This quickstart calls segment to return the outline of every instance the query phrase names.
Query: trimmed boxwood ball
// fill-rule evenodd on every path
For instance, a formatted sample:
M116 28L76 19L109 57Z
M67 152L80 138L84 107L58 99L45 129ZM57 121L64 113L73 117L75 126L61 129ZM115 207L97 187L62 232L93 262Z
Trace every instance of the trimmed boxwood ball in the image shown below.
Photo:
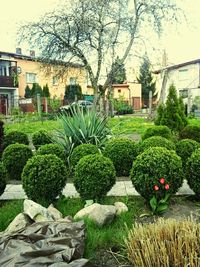
M172 150L170 151L165 148L159 147L154 147L146 150L141 154L137 156L137 157L133 164L131 171L131 178L133 185L138 192L142 196L149 201L155 193L154 188L155 185L159 186L159 179L165 178L165 183L169 184L169 188L168 192L171 194L175 194L181 186L183 181L183 176L182 163L181 158L177 155L175 151Z
M4 149L8 146L12 144L18 143L20 144L29 145L28 135L23 132L15 130L12 131L10 131L5 134L3 142L3 147Z
M200 144L194 140L190 139L182 139L176 143L176 153L181 157L184 170L186 168L186 164L187 160L192 154L194 151L200 147Z
M175 150L175 144L171 141L163 137L159 136L154 136L150 137L139 143L139 144L138 148L140 153L144 152L147 149L151 147L163 147L169 150Z
M133 160L135 159L138 153L138 147L137 143L132 140L125 138L115 138L117 139L112 139L106 143L104 153L103 151L104 156L105 156L111 159L114 165L116 170L117 176L127 176L129 175Z
M65 160L65 153L64 148L57 144L48 144L40 146L38 150L37 149L37 154L40 155L52 154L57 156L63 160L64 162Z
M113 164L111 160L107 158L100 154L90 155L86 156L79 160L78 164L76 165L75 170L74 184L77 191L80 195L83 200L92 199L95 201L101 200L103 198L116 182L116 172Z
M79 161L79 160L85 156L92 154L96 154L100 152L98 148L96 148L98 147L92 144L82 144L74 148L70 157L70 164L72 168L73 169L74 169L76 165Z
M200 199L200 148L198 148L198 149L194 151L190 157L188 158L186 166L186 178L190 187L195 193L197 198Z
M36 149L36 150L41 146L43 145L52 143L51 139L47 131L43 130L40 130L38 131L34 133L33 132L32 138L32 142L34 146Z
M3 151L2 160L2 161L6 169L8 174L8 178L11 179L21 180L21 175L23 168L25 165L28 159L32 157L33 155L32 150L27 145L21 144L13 144L6 147L7 148Z
M198 142L200 142L200 126L194 125L186 125L188 126L184 127L182 131L180 132L179 137L181 139L192 139Z
M0 196L2 195L6 187L7 173L5 168L3 164L0 162Z
M23 170L22 177L22 181L23 187L29 199L46 206L52 202L62 191L67 181L67 170L62 160L55 155L50 154L48 155L36 155L29 159Z
M169 140L172 140L173 138L173 136L169 127L165 126L151 126L153 127L149 127L142 136L142 140L144 140L150 137L155 136L160 136L165 138Z

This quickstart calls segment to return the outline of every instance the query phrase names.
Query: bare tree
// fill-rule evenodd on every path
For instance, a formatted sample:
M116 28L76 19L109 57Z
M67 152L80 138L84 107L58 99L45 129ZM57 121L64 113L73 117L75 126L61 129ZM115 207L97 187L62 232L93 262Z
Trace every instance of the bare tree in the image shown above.
M170 0L74 0L76 1L65 0L66 8L65 5L53 12L47 14L36 23L32 23L22 26L19 33L21 40L25 40L39 48L44 61L50 60L62 60L75 61L83 64L88 74L89 79L94 90L95 102L97 101L99 84L103 84L101 88L103 92L110 86L113 78L118 70L117 68L118 64L113 64L118 57L123 64L133 48L135 41L143 35L145 29L156 31L160 33L163 28L164 21L173 21L177 19L177 6Z

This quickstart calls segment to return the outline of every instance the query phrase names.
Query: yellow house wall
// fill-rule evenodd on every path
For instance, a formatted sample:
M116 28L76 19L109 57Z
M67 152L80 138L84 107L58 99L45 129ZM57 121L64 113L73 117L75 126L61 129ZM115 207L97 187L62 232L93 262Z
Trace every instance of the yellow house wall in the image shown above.
M129 87L124 87L119 85L118 87L114 87L113 92L113 97L117 99L121 96L125 97L124 98L124 100L128 101L131 99L129 98L136 97L140 97L141 99L141 84L133 83L128 83ZM118 90L121 90L121 92L118 92Z
M48 84L49 90L52 98L53 97L57 96L55 97L63 98L65 91L65 86L70 83L70 77L75 77L77 82L82 88L83 95L87 90L86 77L86 73L84 69L82 68L68 67L61 76L58 77L58 83L54 85L53 84L53 77L58 75L57 74L57 73L59 66L51 66L46 69L40 62L32 61L21 59L17 59L17 65L21 68L21 72L19 75L19 95L20 97L24 97L25 92L25 88L28 84L31 89L32 87L32 83L27 83L26 80L26 73L33 73L37 75L37 77L36 81L39 85L43 87L44 85Z

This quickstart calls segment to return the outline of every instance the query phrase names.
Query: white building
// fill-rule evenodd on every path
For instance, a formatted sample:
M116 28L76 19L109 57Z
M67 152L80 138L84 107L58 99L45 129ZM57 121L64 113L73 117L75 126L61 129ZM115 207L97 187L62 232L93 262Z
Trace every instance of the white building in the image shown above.
M200 59L199 59L191 61L171 66L155 71L154 70L154 75L155 73L157 77L156 87L157 85L158 96L159 102L165 102L168 94L168 90L171 84L174 84L177 90L178 95L183 97L184 101L184 103L187 104L187 107L189 113L191 111L191 107L193 103L196 96L200 96Z

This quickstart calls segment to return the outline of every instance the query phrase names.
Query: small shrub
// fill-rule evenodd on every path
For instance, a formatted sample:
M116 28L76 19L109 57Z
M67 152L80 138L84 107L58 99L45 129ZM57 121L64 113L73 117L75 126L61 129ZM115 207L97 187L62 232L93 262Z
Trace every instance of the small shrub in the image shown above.
M168 192L170 195L176 193L181 186L183 181L183 175L181 158L172 150L170 151L165 148L159 147L154 147L146 150L141 154L137 156L133 164L131 171L131 179L134 187L145 199L149 200L155 195L154 188L158 183L158 180L163 177L165 178L165 182L170 186ZM158 191L160 189L158 185Z
M28 197L34 201L43 205L47 205L51 203L62 191L67 181L67 170L62 160L55 155L49 154L51 155L37 155L29 159L23 170L22 179L23 187Z
M65 158L65 153L64 148L57 144L47 144L45 145L40 146L38 150L37 149L37 154L40 155L52 154L55 155L60 158L64 161L66 161Z
M200 252L199 248L200 230L200 224L189 220L177 221L173 219L163 220L165 219L159 219L156 223L143 225L139 224L134 225L132 229L129 231L128 236L125 241L129 259L133 266L167 266L165 267L174 266L180 267L187 266L191 266L196 267L200 266Z
M188 159L186 166L186 176L188 183L190 187L195 193L198 199L200 199L200 148L196 150L192 153L192 154Z
M105 156L111 159L114 165L116 170L117 176L128 176L134 159L135 159L138 153L138 147L136 143L132 140L123 138L115 138L117 139L112 139L106 143L104 153Z
M198 142L200 142L200 126L194 125L187 125L180 133L179 137L181 138L179 139L192 139Z
M6 170L2 163L0 161L0 196L2 195L6 187L6 174L7 176Z
M139 143L139 151L140 153L151 147L163 147L169 150L175 150L175 144L171 141L166 139L166 138L159 136L154 136L150 137Z
M32 135L32 141L35 148L37 149L41 146L43 145L52 143L51 140L51 139L47 131L43 130L40 130L36 132Z
M81 197L86 200L88 199L99 200L106 196L107 193L112 187L115 183L116 179L116 174L114 166L111 160L99 154L95 154L93 155L89 155L82 158L78 163L75 168L75 173L74 184L76 189L79 193Z
M5 148L10 145L13 144L17 143L27 145L29 145L28 135L23 132L14 130L15 131L10 131L5 134L3 143L3 147Z
M3 147L4 133L4 122L0 120L0 158L2 155Z
M184 170L186 168L186 164L187 160L192 154L196 149L200 147L200 144L194 140L190 139L183 139L176 143L176 153L181 157Z
M74 149L70 157L70 164L72 167L73 170L81 158L83 158L83 157L91 154L95 154L99 153L99 149L95 145L91 144L84 144L80 145L74 148Z
M155 136L160 136L165 138L169 140L172 140L173 137L171 132L170 128L169 128L166 126L151 126L153 127L149 127L145 132L142 137L142 140L144 140L150 137Z
M21 144L13 144L6 147L6 148L3 153L2 157L2 161L7 171L9 180L10 179L15 179L19 180L21 179L21 175L23 168L25 165L28 159L32 157L33 155L32 151L31 150L27 145Z

